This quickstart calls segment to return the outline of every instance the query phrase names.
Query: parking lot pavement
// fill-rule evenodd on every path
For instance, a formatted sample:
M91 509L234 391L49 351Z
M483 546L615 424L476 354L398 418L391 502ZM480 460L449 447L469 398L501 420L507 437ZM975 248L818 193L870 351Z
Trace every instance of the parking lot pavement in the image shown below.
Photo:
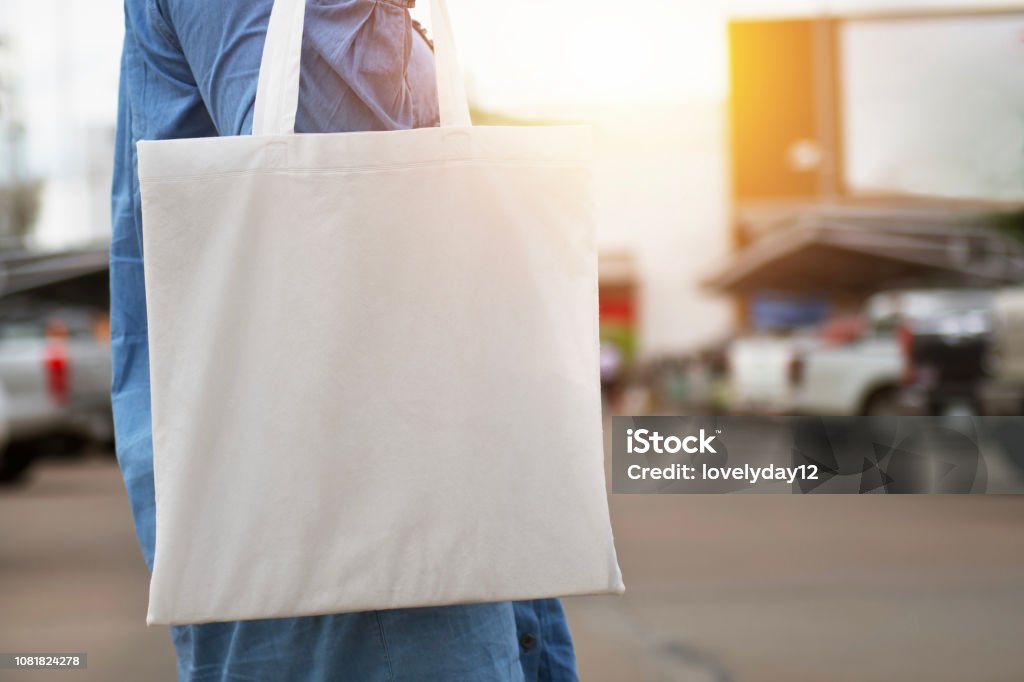
M625 597L568 600L583 680L682 680L812 682L915 682L1009 682L1024 679L1024 648L1019 645L1024 614L1024 496L612 496L613 525L627 589Z
M89 666L84 670L0 670L0 680L35 682L52 679L85 682L171 681L176 679L174 654L167 627L146 627L145 620L149 576L134 536L129 505L114 458L104 455L77 461L44 463L34 468L26 485L0 492L0 652L86 652Z
M624 597L567 599L583 680L601 682L650 681L911 682L1019 682L1024 665L1024 647L1019 646L1020 623L1024 616L1024 497L734 496L613 496L611 503L617 543L628 591ZM148 575L134 540L128 505L116 467L108 457L41 465L24 488L0 491L0 651L87 651L90 665L86 671L0 671L0 680L174 680L174 658L166 628L144 626Z

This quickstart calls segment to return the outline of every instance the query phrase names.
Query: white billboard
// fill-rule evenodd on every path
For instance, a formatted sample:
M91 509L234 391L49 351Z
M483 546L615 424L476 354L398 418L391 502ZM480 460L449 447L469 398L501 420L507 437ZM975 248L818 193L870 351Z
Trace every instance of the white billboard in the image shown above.
M853 194L906 194L1006 201L1024 201L1024 10L1017 12L955 16L865 18L848 20L841 25L839 46L846 181Z

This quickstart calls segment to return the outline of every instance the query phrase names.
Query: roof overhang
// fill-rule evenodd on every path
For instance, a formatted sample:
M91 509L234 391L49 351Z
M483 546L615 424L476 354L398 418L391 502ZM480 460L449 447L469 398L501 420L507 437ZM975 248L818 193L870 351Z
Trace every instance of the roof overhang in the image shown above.
M94 249L45 253L19 252L0 254L0 297L42 289L90 275L100 275L109 270L109 260L107 247Z
M860 294L911 284L955 286L999 286L1024 281L1024 244L985 224L984 215L921 210L870 210L834 207L813 209L794 215L736 254L703 284L722 292L739 293L767 289L812 292L845 292Z

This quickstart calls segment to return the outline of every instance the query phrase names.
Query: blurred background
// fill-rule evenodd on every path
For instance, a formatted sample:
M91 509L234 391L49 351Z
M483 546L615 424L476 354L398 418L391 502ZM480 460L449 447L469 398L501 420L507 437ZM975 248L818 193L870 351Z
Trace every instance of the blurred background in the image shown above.
M601 369L608 414L1024 415L1024 5L1008 2L648 0L636 6L608 0L521 0L515 4L450 0L477 123L592 122L598 142L595 175L600 261ZM0 651L85 651L90 669L59 674L84 680L174 680L173 652L167 630L143 625L148 577L133 535L130 512L113 453L109 392L107 257L110 229L109 197L122 18L118 0L4 0L0 5ZM612 496L613 525L628 588L626 597L567 600L584 680L1017 681L1024 679L1024 651L1017 645L1024 613L1024 502L1018 496L804 497L738 496ZM989 442L1017 463L1024 442L994 434ZM58 673L0 671L0 679L49 679ZM1020 477L1014 464L999 475ZM425 7L413 12L429 26Z

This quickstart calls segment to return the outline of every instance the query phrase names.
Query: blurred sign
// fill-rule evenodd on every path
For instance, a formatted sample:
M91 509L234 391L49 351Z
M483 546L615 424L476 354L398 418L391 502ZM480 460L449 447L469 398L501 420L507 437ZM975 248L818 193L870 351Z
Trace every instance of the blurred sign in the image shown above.
M982 13L975 11L846 17L740 20L730 22L730 116L733 196L738 204L764 204L839 196L900 195L1024 202L1024 9Z
M790 329L815 325L821 323L828 317L830 310L828 298L823 295L805 295L777 292L768 292L762 291L755 294L750 306L750 322L755 329L771 330Z
M734 20L729 26L730 72L730 117L734 198L739 201L804 198L815 196L819 191L819 171L823 162L823 130L817 98L822 92L816 85L823 75L818 71L822 66L816 56L822 48L822 30L829 30L827 26L806 19L784 20Z
M839 33L846 184L853 193L896 193L999 200L1024 200L1024 11L1013 13L860 19L843 22Z

